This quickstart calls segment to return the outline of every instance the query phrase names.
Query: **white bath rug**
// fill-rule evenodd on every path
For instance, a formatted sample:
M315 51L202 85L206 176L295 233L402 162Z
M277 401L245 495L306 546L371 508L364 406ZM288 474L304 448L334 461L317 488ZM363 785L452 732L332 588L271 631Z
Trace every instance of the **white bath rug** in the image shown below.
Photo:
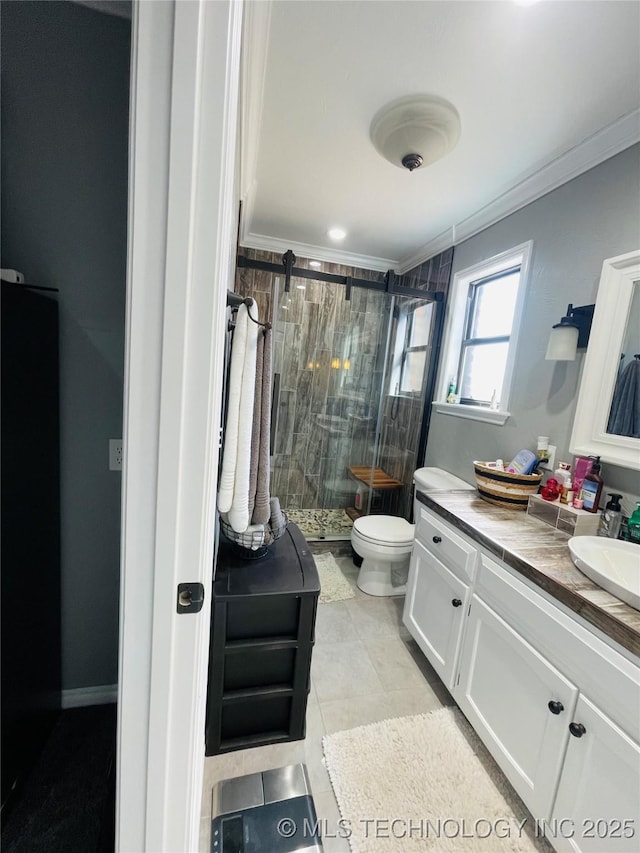
M334 557L330 552L319 554L314 554L314 559L317 567L320 580L321 588L319 599L319 603L327 603L349 599L355 596L354 590L343 574Z
M541 831L502 775L484 747L460 712L453 708L443 708L428 714L393 719L325 736L323 743L326 764L342 818L338 825L323 827L325 834L348 838L353 853L403 853L407 851L430 851L460 853L525 853L540 851L552 853L552 849L540 835Z

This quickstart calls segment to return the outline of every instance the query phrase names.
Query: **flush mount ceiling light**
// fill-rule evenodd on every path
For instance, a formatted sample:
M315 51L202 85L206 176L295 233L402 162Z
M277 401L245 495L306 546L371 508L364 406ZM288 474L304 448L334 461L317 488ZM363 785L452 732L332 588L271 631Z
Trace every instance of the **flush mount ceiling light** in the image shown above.
M310 266L314 268L319 268L321 267L321 263L320 261L312 260L309 263Z
M443 98L427 95L412 95L392 102L381 109L373 119L370 129L370 136L374 146L379 153L392 164L410 171L435 162L443 157L453 149L459 140L461 131L460 117L454 106Z
M346 232L343 228L337 227L332 227L326 232L330 239L338 241L343 240L346 236Z

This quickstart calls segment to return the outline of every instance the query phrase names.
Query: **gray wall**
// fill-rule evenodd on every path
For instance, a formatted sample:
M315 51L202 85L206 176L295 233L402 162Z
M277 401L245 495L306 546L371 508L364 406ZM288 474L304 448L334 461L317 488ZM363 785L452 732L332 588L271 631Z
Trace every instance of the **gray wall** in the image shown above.
M584 354L579 354L575 362L549 362L544 359L551 326L565 313L569 302L578 305L594 303L603 260L638 248L640 217L640 146L636 145L544 196L456 247L453 268L454 273L524 242L533 239L532 267L514 371L515 377L510 406L511 416L503 427L433 413L424 464L442 467L474 483L472 459L509 458L523 447L535 449L537 434L547 435L558 450L557 460L572 461L568 451ZM638 474L610 465L603 465L604 487L638 494Z
M108 438L122 435L122 402L126 252L128 111L130 38L130 22L66 2L2 2L2 266L20 269L31 283L59 288L60 315L62 626L63 689L114 683L117 679L120 504L121 474L108 471Z

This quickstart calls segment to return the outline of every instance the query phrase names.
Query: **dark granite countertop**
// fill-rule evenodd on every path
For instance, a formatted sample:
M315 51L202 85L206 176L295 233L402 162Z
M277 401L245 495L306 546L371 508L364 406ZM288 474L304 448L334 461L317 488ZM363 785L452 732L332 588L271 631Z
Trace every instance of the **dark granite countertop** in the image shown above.
M579 571L572 562L567 544L570 536L523 512L501 508L484 501L473 491L431 491L427 493L417 491L417 498L428 508L492 553L504 562L635 655L640 655L640 613L600 587Z

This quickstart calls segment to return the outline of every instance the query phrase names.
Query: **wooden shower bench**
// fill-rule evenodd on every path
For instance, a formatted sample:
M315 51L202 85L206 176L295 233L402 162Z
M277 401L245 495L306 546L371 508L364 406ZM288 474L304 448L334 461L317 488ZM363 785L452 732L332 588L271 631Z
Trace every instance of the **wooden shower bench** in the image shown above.
M374 490L387 490L400 488L404 486L403 482L391 477L382 468L375 468L373 469L369 466L350 466L348 470L351 476Z
M375 513L394 511L397 500L397 491L403 488L405 484L401 481L390 476L381 468L372 468L368 466L350 466L348 470L350 477L363 484L373 492L382 492L378 497L372 497L371 511ZM348 508L346 513L354 520L362 514L360 510L353 508Z

